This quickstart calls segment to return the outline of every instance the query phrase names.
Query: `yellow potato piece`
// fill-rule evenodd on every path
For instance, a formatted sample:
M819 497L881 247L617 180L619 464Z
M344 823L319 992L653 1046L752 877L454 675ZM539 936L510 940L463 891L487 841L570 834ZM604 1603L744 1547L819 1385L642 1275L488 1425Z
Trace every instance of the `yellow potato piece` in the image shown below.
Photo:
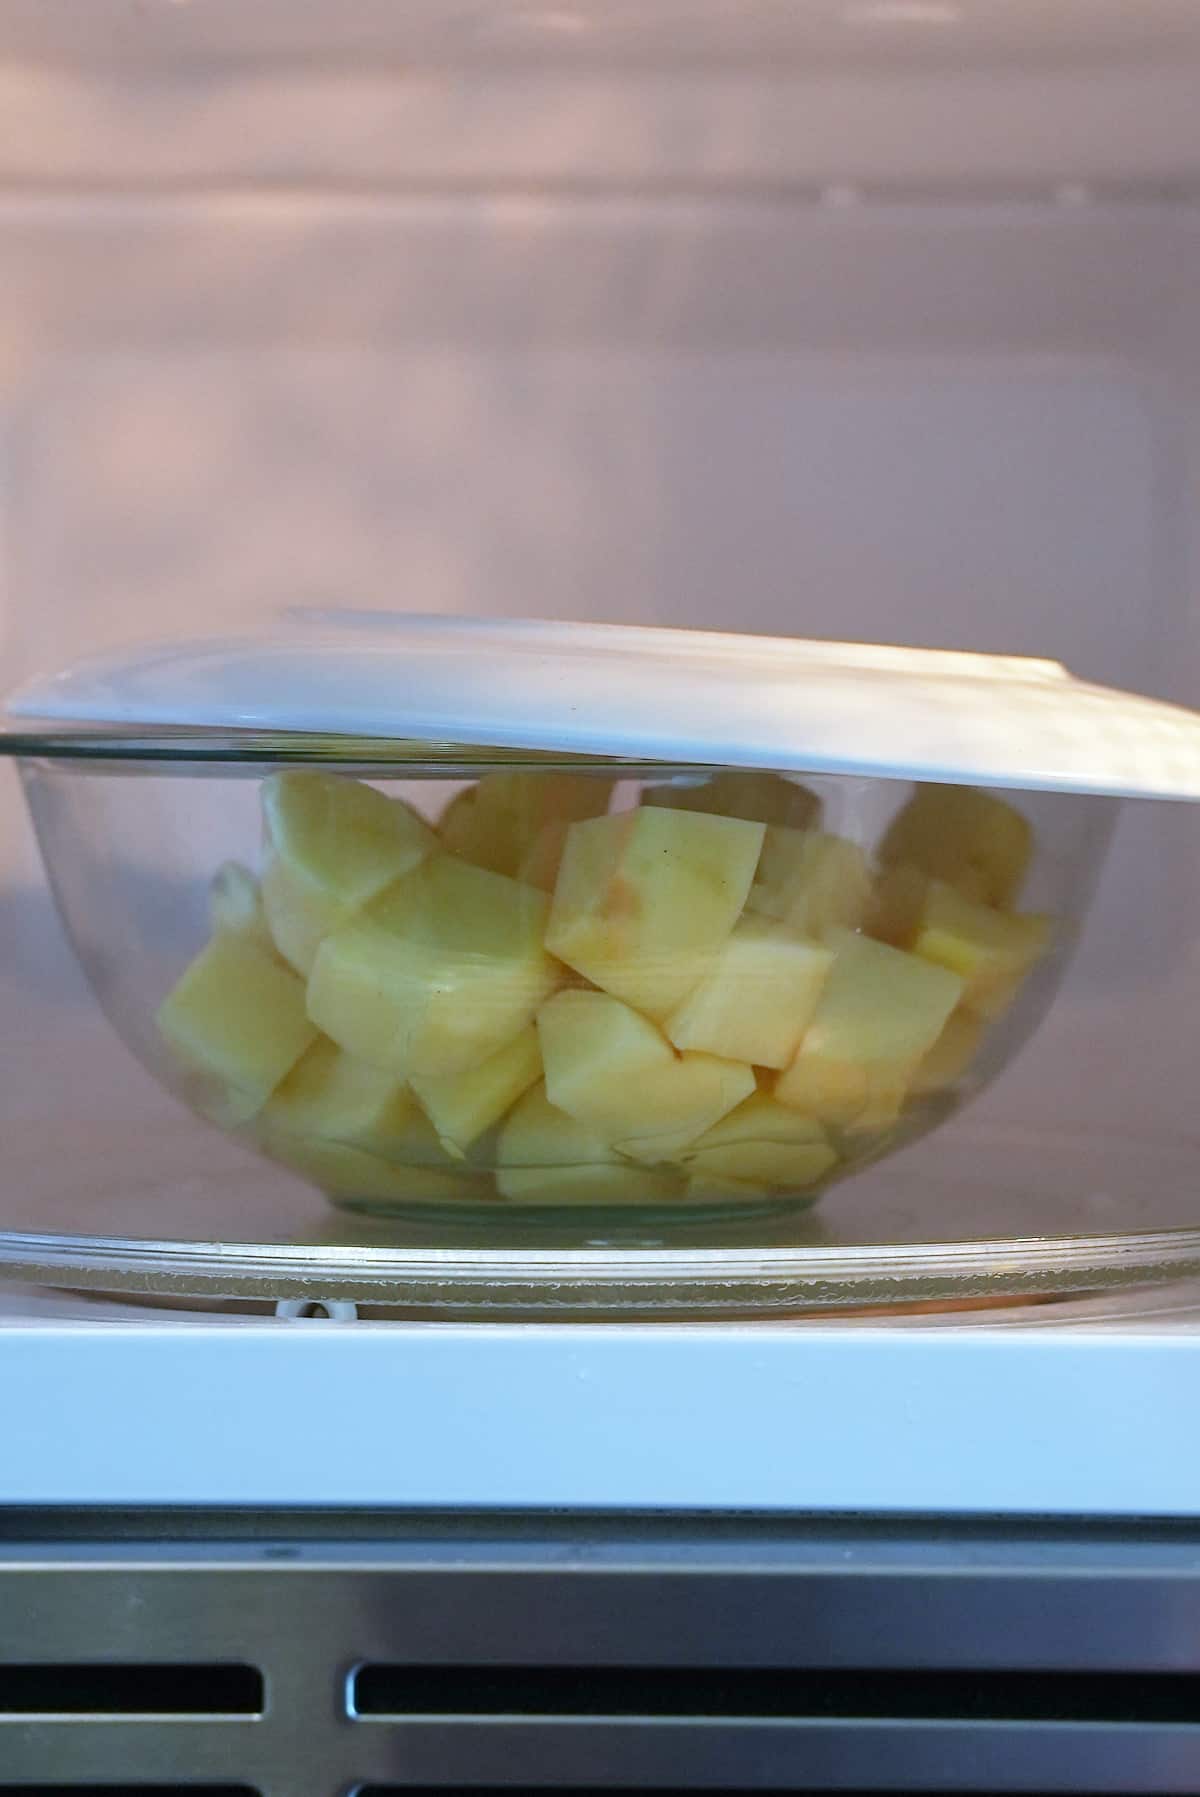
M570 820L551 820L543 826L524 853L517 870L517 877L526 883L551 894L556 884L570 826Z
M397 883L358 918L327 936L318 953L308 988L309 1012L320 1028L349 1052L402 1078L457 1074L479 1065L525 1028L561 976L541 945L549 905L545 895L508 878L440 854Z
M685 1201L690 1204L762 1203L771 1201L776 1195L770 1187L711 1173L699 1172L688 1178L684 1190Z
M258 1146L271 1157L307 1178L335 1197L430 1203L442 1198L490 1198L486 1177L478 1170L466 1169L449 1156L413 1093L389 1076L346 1055L323 1038L301 1060L251 1126Z
M645 808L571 825L567 838L546 936L546 948L602 989L655 1018L668 1016L706 973L745 904L764 836L762 824L665 808Z
M775 773L749 770L724 770L698 780L694 777L643 787L641 804L702 812L797 829L815 828L821 814L821 801L815 793L792 779Z
M461 1158L481 1135L500 1119L525 1092L542 1077L542 1065L538 1031L530 1024L496 1053L477 1066L459 1074L413 1077L413 1089L434 1127L443 1146L453 1156Z
M654 1024L628 1006L604 993L574 989L559 992L542 1007L537 1018L548 1100L558 1109L602 1129L623 1127L632 1101L630 1090L670 1073L677 1060L672 1048Z
M648 1204L670 1202L681 1194L680 1182L669 1174L633 1165L619 1156L599 1132L551 1105L540 1083L519 1101L502 1127L497 1142L497 1187L503 1196L514 1202L542 1205L568 1204L583 1205Z
M441 814L437 826L442 848L447 852L478 865L491 865L480 860L478 849L483 845L476 840L483 835L477 828L475 787L471 785L455 794ZM501 871L493 866L492 871Z
M806 1057L801 1055L782 1076L776 1089L782 1102L800 1108L844 1129L871 1130L888 1127L896 1122L909 1091L912 1074L908 1065L900 1069L853 1059L814 1053Z
M747 903L750 911L779 920L797 933L818 938L830 927L855 928L861 921L871 896L871 880L862 849L847 839L819 831L769 827L766 832L760 863Z
M684 1190L686 1203L714 1205L746 1204L773 1205L783 1201L794 1207L807 1208L816 1202L822 1190L819 1184L804 1192L790 1187L785 1189L767 1184L758 1184L713 1173L698 1172L687 1180Z
M765 918L746 913L717 952L715 964L666 1022L666 1034L678 1049L703 1051L767 1068L782 1069L792 1061L817 1004L833 958L831 950Z
M953 887L908 865L885 869L876 886L866 925L870 934L896 946L906 948L959 974L964 979L964 1007L995 1018L1010 1004L1028 972L1048 948L1053 927L1049 917L1016 915L971 901Z
M486 1180L477 1174L431 1166L396 1164L348 1144L267 1132L257 1144L270 1159L279 1162L333 1198L381 1206L489 1200L493 1195Z
M474 786L456 796L441 820L440 831L445 848L460 857L498 873L528 878L521 870L525 858L548 824L562 824L603 815L607 811L614 780L609 776L538 771L499 771L483 775ZM552 887L552 880L532 879L531 884Z
M774 1091L780 1101L828 1122L874 1127L895 1117L916 1067L936 1041L963 992L963 981L950 971L873 939L844 931L832 931L826 939L836 955L813 1018L793 1064L780 1075Z
M605 993L574 990L559 993L542 1008L538 1018L548 1099L559 1109L589 1125L607 1141L638 1158L669 1160L755 1089L753 1070L742 1064L700 1052L677 1055L656 1027L641 1015Z
M913 1095L927 1095L956 1085L967 1071L980 1048L984 1030L984 1020L961 1007L951 1015L934 1045L920 1063L912 1079L911 1090Z
M969 901L952 887L938 881L930 882L913 948L917 956L952 970L964 981L963 1005L987 1019L996 1017L1008 1007L1033 966L1047 950L1050 938L1050 920L1044 916L1018 916Z
M382 1154L408 1132L418 1107L410 1090L393 1076L347 1054L323 1036L302 1057L268 1102L262 1117L266 1127L286 1135L338 1141Z
M220 930L194 960L158 1010L157 1021L162 1036L182 1064L210 1081L211 1092L200 1097L201 1106L231 1126L252 1118L316 1038L318 1032L306 1014L303 983L251 934Z
M461 1156L451 1155L439 1139L434 1127L413 1093L409 1092L410 1103L407 1109L397 1108L377 1134L374 1150L389 1163L420 1168L441 1169L461 1173Z
M623 1152L649 1164L672 1161L718 1118L736 1106L755 1089L754 1069L743 1063L699 1052L681 1054L672 1073L660 1081L650 1082L641 1105L632 1108L628 1117L614 1132L614 1145Z
M964 786L922 785L889 827L880 849L880 860L887 865L910 865L958 889L967 899L1002 908L1013 905L1021 889L1032 853L1033 835L1029 821L1011 805L992 793Z
M919 929L931 878L912 866L884 867L876 881L863 922L867 934L901 949L911 949Z
M427 856L437 840L429 826L407 805L355 780L314 771L293 770L276 775L264 782L262 794L265 840L262 898L271 932L280 953L299 973L309 974L322 938Z
M735 1181L764 1190L803 1190L824 1178L837 1165L837 1157L820 1122L783 1104L766 1092L756 1092L693 1143L683 1156L684 1169L695 1179Z

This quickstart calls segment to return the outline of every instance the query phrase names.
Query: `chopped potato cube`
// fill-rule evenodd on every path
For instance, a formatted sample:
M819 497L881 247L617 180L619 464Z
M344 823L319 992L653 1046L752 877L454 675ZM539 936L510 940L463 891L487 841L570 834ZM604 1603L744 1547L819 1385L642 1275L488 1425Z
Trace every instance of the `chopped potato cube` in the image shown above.
M1050 939L1050 922L1046 917L1013 915L970 901L949 885L931 880L913 947L916 955L950 969L964 980L963 1006L985 1017L994 1017L1007 1008L1035 962L1044 954Z
M405 1078L457 1074L479 1065L525 1028L560 977L541 945L549 901L534 889L449 856L436 855L393 886L365 912L327 937L319 950L309 984L308 1003L313 1021L351 1054Z
M684 1189L684 1200L691 1205L768 1204L774 1202L777 1196L769 1186L762 1186L714 1173L697 1172L689 1178Z
M793 1059L816 1006L833 957L832 951L766 918L746 914L718 951L714 965L667 1021L666 1033L677 1048L700 1050L735 1060L775 1069L785 1068Z
M663 808L645 808L571 825L555 890L546 943L547 949L607 992L657 1019L668 1015L707 972L744 906L764 837L762 824Z
M347 1054L328 1038L319 1038L289 1073L267 1104L262 1118L271 1129L287 1135L339 1141L382 1154L405 1132L417 1107L411 1092L393 1076Z
M961 1007L950 1016L936 1042L920 1063L913 1078L911 1090L914 1095L925 1095L943 1090L958 1083L974 1059L980 1047L984 1028L984 1020Z
M516 876L528 884L551 894L556 885L570 827L570 820L558 819L544 824L523 855Z
M478 865L488 865L480 859L482 832L478 829L476 819L476 797L474 785L469 785L454 795L441 813L437 826L443 850Z
M776 1089L781 1102L804 1109L843 1129L867 1130L884 1129L896 1123L909 1090L912 1072L906 1067L900 1070L847 1057L840 1058L814 1052L806 1056L802 1054L780 1078Z
M671 1162L717 1119L736 1106L755 1089L754 1069L743 1063L691 1050L678 1057L675 1068L660 1081L651 1082L639 1105L631 1106L625 1119L614 1128L614 1146L647 1165Z
M194 960L158 1010L157 1023L164 1038L181 1062L213 1083L213 1103L204 1105L230 1126L245 1122L257 1112L316 1038L317 1030L306 1015L304 985L271 951L249 934L220 930Z
M859 846L847 839L817 831L770 827L766 832L761 859L747 903L749 910L781 921L797 933L818 938L830 927L857 927L870 899L871 881L865 858Z
M764 1189L802 1189L820 1181L838 1162L820 1121L780 1103L767 1092L756 1092L690 1145L683 1158L686 1171L694 1177L733 1180Z
M619 1117L628 1101L625 1086L673 1067L677 1057L658 1028L634 1009L604 993L575 989L559 992L541 1008L537 1021L545 1067L548 1100L559 1109L589 1120L601 1121L600 1112L611 1111Z
M897 948L911 949L919 929L931 877L910 865L884 868L876 883L863 923L866 933Z
M474 786L456 796L441 820L440 830L445 847L462 858L501 874L523 877L520 866L546 826L597 817L607 812L614 782L610 776L540 771L499 771L483 775ZM537 879L529 882L549 889L554 881Z
M829 1122L873 1126L894 1118L918 1063L934 1044L963 992L963 980L947 970L867 937L836 930L827 939L836 954L815 1013L794 1062L779 1077L775 1090L777 1099Z
M669 1203L681 1193L678 1180L668 1173L636 1166L621 1158L597 1130L551 1105L543 1085L537 1084L517 1103L502 1127L497 1141L497 1189L510 1201L528 1204L600 1205Z
M482 1171L464 1168L444 1150L433 1127L411 1091L387 1075L354 1060L323 1038L311 1049L253 1123L254 1135L266 1153L338 1198L398 1202L431 1202L441 1198L491 1198Z
M310 973L321 939L428 855L436 840L431 828L408 806L358 781L321 772L293 770L274 775L264 783L262 796L266 844L262 886L263 903L278 952L302 975Z
M658 1029L640 1014L605 993L574 990L559 993L542 1008L538 1018L548 1098L558 1108L595 1128L610 1142L636 1157L667 1161L755 1089L754 1074L748 1066L701 1052L677 1055Z
M457 1158L463 1157L474 1142L501 1117L543 1075L538 1030L531 1024L479 1065L457 1074L413 1077L413 1088L448 1153Z
M730 769L698 779L691 777L642 788L641 804L708 813L771 825L785 825L799 830L817 826L822 806L817 795L796 781L776 773Z
M448 1201L487 1201L493 1197L485 1178L447 1165L398 1164L344 1143L266 1131L258 1143L268 1157L301 1176L333 1198L382 1208Z
M1019 894L1032 853L1033 835L1029 822L1018 810L995 794L964 786L922 785L889 827L880 849L880 860L889 865L910 865L954 887L968 899L1002 908L1010 906Z

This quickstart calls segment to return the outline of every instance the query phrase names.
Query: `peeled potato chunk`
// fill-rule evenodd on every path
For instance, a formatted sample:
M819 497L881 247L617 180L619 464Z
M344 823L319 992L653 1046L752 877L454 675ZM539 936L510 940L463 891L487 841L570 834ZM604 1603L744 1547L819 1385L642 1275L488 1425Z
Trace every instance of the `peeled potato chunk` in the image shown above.
M259 1145L273 1159L301 1174L335 1197L394 1202L489 1196L485 1180L476 1172L469 1181L444 1148L413 1092L389 1075L352 1058L322 1037L294 1067L252 1125Z
M306 1014L304 985L270 950L248 933L220 930L190 965L157 1012L159 1032L182 1063L212 1083L212 1103L204 1104L230 1126L246 1121L260 1110L276 1087L315 1040L318 1031Z
M268 922L279 953L302 975L310 973L321 939L428 855L437 841L431 828L407 805L357 781L316 771L293 770L274 775L264 783L262 794L265 838L262 896Z
M966 899L1001 908L1012 906L1020 892L1032 854L1033 833L1027 818L995 794L963 786L921 785L887 830L878 854L885 865L910 865L956 888Z
M647 1204L669 1202L681 1195L680 1181L669 1173L636 1166L620 1157L599 1131L553 1106L540 1082L517 1103L502 1127L497 1142L497 1187L504 1198L524 1204L574 1204L578 1205Z
M694 1179L731 1180L769 1190L804 1189L822 1179L838 1162L821 1122L782 1104L767 1092L756 1092L693 1142L682 1158L685 1169Z
M760 863L747 903L748 909L786 924L794 932L816 938L830 927L855 928L861 921L871 896L871 881L865 858L859 846L847 839L819 831L770 826L766 832Z
M524 853L517 869L517 877L524 882L550 894L556 885L570 827L570 820L556 819L544 824Z
M955 888L908 865L885 869L876 886L866 928L875 937L914 952L959 974L964 980L963 1006L986 1017L995 1018L1011 1003L1029 971L1049 946L1052 927L1049 917L1014 914L968 900Z
M877 880L862 924L867 934L898 948L911 949L919 929L930 883L930 876L911 865L884 867Z
M689 778L642 788L641 804L708 813L772 825L785 825L799 830L817 826L822 803L817 795L797 782L776 773L747 770L724 770L700 779Z
M666 1034L678 1049L703 1051L767 1068L782 1069L792 1061L815 1009L833 958L832 951L768 919L746 914L721 947L710 970L666 1022Z
M938 881L930 881L913 946L915 954L956 972L964 982L962 1005L983 1017L994 1018L1008 1007L1032 967L1045 952L1050 940L1050 921L1047 917L1006 913L966 899L952 887Z
M474 786L456 796L441 819L440 832L445 848L462 858L501 874L526 878L521 865L547 826L565 824L602 815L607 811L614 781L602 775L504 770L483 775ZM530 882L543 886L541 878Z
M258 1144L269 1157L310 1182L334 1199L381 1207L440 1202L486 1201L491 1195L486 1181L478 1175L445 1167L395 1163L344 1143L267 1131Z
M980 1048L984 1029L984 1020L960 1006L949 1018L936 1042L920 1063L914 1075L910 1089L913 1095L926 1095L944 1090L957 1084L971 1064Z
M540 1046L537 1029L530 1024L512 1040L477 1066L456 1074L413 1077L413 1089L434 1127L443 1146L453 1156L463 1158L472 1145L543 1075Z
M674 1067L677 1057L658 1028L634 1009L604 993L575 989L558 993L542 1007L537 1019L549 1100L559 1109L601 1126L615 1118L619 1126L629 1103L629 1087Z
M704 976L743 908L759 857L764 832L762 824L664 808L643 808L571 825L568 833L546 936L546 948L600 988L655 1018L666 1017Z
M436 855L393 886L364 913L326 937L318 952L308 989L309 1013L321 1029L349 1052L402 1078L453 1075L479 1065L525 1028L561 976L541 946L549 904L544 893L447 855Z
M338 1141L383 1155L408 1133L418 1107L412 1093L394 1077L346 1053L329 1039L322 1036L306 1052L272 1096L262 1113L265 1126L286 1135Z
M609 1142L638 1159L669 1160L755 1089L753 1069L740 1063L703 1053L676 1054L661 1032L642 1015L605 993L574 990L559 993L542 1008L538 1018L548 1098L555 1106L594 1128Z
M778 1196L768 1187L718 1174L698 1172L689 1177L683 1192L687 1203L699 1205L760 1204L772 1202Z
M963 980L949 970L862 935L834 930L826 939L836 955L814 1015L794 1061L775 1083L778 1100L827 1122L871 1128L895 1119L916 1067L936 1041L963 992Z

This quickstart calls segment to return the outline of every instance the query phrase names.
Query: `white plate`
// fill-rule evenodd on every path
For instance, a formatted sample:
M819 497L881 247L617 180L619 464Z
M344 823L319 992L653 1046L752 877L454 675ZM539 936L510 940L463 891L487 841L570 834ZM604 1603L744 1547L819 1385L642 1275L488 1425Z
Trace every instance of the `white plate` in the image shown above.
M1021 658L639 627L346 612L316 615L308 626L268 639L173 643L91 660L23 688L8 701L10 716L72 724L342 734L668 762L841 773L1019 788L1195 800L1200 797L1200 716L1181 708L1077 681L1056 663Z

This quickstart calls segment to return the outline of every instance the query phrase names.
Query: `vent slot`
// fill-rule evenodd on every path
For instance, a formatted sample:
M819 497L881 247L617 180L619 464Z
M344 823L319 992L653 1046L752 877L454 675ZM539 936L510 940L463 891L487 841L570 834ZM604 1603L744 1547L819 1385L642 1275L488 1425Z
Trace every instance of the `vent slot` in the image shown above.
M1186 1724L1200 1721L1200 1679L1182 1674L1016 1672L1008 1671L807 1670L623 1667L376 1666L362 1665L351 1680L351 1708L358 1717L396 1719L423 1716L480 1716L703 1719L752 1718L1026 1722L1084 1722L1094 1724Z
M73 1716L261 1716L266 1693L260 1669L242 1664L52 1664L0 1664L0 1715L40 1717Z

